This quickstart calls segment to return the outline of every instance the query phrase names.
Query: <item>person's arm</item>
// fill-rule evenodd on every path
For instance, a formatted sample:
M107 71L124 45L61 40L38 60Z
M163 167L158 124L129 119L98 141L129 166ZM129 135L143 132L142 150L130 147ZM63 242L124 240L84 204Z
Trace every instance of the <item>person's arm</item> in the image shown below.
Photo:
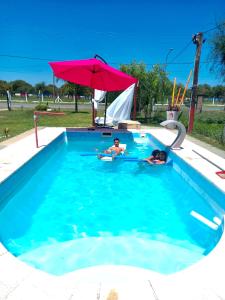
M149 164L153 164L152 159L148 158L144 159L143 160L145 161L149 163Z
M153 160L154 158L154 156L152 155L150 156L146 159Z
M154 159L154 155L153 157L152 155L148 157L143 160L149 161L152 161Z
M160 160L155 163L157 164L165 164L165 161L160 161Z
M112 146L110 147L103 152L107 153L111 153L114 149L114 147Z
M105 151L103 152L108 154L112 152L111 148L106 149L108 150L103 150Z

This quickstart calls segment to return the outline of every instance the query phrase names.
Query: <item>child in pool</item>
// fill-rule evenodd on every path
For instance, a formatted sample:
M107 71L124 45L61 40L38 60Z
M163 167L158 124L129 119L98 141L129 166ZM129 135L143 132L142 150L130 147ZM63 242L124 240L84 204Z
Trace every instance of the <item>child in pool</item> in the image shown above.
M148 162L150 164L164 164L166 162L167 156L166 152L164 151L160 151L157 149L153 151L151 156L145 159L144 160Z

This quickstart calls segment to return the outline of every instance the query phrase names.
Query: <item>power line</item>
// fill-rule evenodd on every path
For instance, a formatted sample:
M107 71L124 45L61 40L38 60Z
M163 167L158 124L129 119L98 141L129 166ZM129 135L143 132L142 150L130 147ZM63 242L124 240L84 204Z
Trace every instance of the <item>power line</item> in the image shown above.
M32 57L22 56L14 55L0 54L0 57L8 57L13 58L26 59L33 60L48 61L52 61L55 59L47 58L42 58ZM186 65L193 64L193 62L172 62L179 56L177 55L171 62L167 62L168 65ZM163 65L166 63L145 63L143 62L143 64L148 66L153 65ZM110 62L111 65L129 65L129 63ZM187 47L191 43L187 43L189 44L187 45L178 53L179 55L183 52L184 52ZM210 61L203 61L202 64L206 64L212 62ZM141 65L142 63L136 63L137 65Z
M169 64L173 62L189 47L193 40L191 39L184 48L182 48L180 52L174 57L170 63L167 64ZM219 28L220 27L224 25L225 25L225 22L224 22L220 24L218 24L218 25L203 32L202 33L204 34ZM203 63L202 61L201 63ZM205 61L204 63L206 63Z
M31 57L22 56L14 55L0 54L1 57L5 57L18 58L23 59L38 60L47 61L51 61L52 59L41 58Z
M190 40L186 45L185 47L181 49L179 53L174 57L170 63L167 64L173 63L181 54L183 54L184 51L189 47L192 42L192 40Z
M203 32L204 34L219 28L220 27L225 25L225 22L224 22L220 24L218 24L218 25Z

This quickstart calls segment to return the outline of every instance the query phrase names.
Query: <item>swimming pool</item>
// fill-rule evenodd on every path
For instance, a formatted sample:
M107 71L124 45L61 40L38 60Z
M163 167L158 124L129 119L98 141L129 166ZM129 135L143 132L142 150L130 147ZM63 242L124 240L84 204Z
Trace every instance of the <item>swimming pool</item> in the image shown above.
M145 136L129 133L103 134L96 132L84 132L80 133L68 132L58 138L1 185L0 238L7 249L20 259L35 267L56 275L91 266L109 264L130 265L153 270L165 274L170 274L180 270L194 263L211 251L218 241L222 232L222 226L218 226L214 220L222 219L222 213L218 208L223 196L217 189L175 156L171 154L174 162L173 166L162 166L154 168L146 165L133 162L114 161L110 163L97 160L95 156L81 156L82 153L103 149L111 145L114 136L118 136L122 142L127 144L127 148L131 156L146 157L153 148L163 147L149 135ZM212 223L202 222L197 215L203 216Z

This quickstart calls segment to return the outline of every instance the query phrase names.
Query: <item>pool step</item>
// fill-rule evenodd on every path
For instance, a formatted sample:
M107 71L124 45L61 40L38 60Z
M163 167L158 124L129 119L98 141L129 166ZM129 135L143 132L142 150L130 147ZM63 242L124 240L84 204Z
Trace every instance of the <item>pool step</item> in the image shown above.
M155 271L164 274L170 274L183 269L193 264L202 258L204 249L199 247L190 245L190 249L184 247L184 244L181 246L159 241L133 237L122 237L98 237L82 238L77 240L60 243L56 242L51 245L43 246L19 256L21 260L47 272L52 274L59 275L79 269L99 265L123 265L134 266Z

